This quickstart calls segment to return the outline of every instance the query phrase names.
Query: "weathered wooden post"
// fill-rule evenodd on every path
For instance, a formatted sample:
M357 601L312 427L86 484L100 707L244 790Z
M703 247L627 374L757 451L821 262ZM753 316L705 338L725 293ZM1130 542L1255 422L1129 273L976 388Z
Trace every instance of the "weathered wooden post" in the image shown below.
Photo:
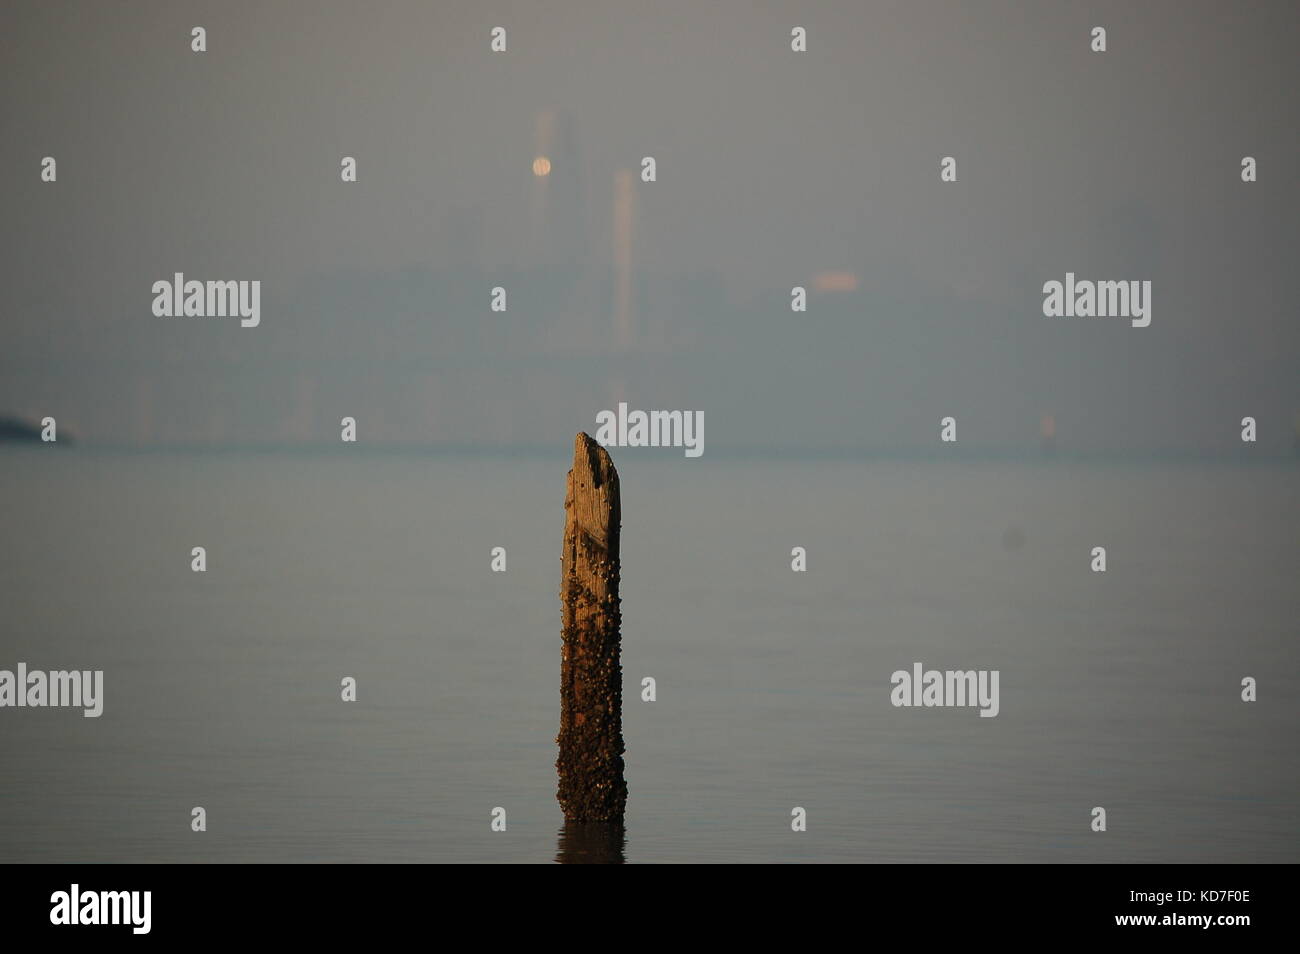
M568 475L561 583L562 617L561 710L557 765L559 780L557 796L567 821L622 822L627 792L624 776L624 744L621 731L621 690L619 580L619 538L621 515L619 478L608 452L586 433L576 435L573 466Z

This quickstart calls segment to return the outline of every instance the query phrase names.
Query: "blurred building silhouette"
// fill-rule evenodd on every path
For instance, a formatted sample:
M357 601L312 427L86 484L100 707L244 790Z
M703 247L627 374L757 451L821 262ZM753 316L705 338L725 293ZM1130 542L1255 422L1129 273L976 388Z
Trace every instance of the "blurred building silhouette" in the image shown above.
M585 186L575 121L569 112L552 108L538 114L535 121L533 155L528 159L533 177L531 208L530 256L533 265L586 266L589 262L590 247L587 235Z

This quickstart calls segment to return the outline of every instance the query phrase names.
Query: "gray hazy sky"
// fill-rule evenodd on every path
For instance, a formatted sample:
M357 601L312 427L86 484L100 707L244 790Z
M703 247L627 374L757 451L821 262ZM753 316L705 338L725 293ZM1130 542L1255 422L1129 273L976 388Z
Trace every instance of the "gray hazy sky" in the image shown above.
M1259 417L1261 450L1285 450L1300 406L1300 334L1290 281L1298 257L1297 3L837 2L305 2L6 3L0 15L0 223L6 296L0 363L0 409L69 421L88 438L107 441L336 441L339 416L356 415L363 439L566 445L620 396L634 407L705 410L708 447L926 447L937 441L939 416L954 413L970 446L1034 445L1040 413L1055 415L1063 447L1233 450L1242 415ZM659 181L635 185L636 344L624 353L609 344L613 175L654 155ZM180 270L197 279L261 279L262 326L153 317L151 284ZM1042 283L1070 271L1083 278L1152 280L1153 324L1042 317ZM537 116L557 110L572 132L554 171L572 186L574 227L548 246L577 269L548 269L532 227ZM857 293L813 296L807 315L789 312L789 289L830 268L856 274ZM508 317L487 310L491 285L508 285ZM360 182L340 183L339 159L356 156ZM958 182L939 183L939 159L957 157ZM809 52L790 52L790 27L807 27ZM1243 155L1259 159L1259 182L1239 181ZM1108 28L1108 52L1088 50L1093 25ZM508 52L489 52L491 27L508 29ZM39 181L44 155L58 159L58 183ZM207 28L208 52L190 52L191 27Z

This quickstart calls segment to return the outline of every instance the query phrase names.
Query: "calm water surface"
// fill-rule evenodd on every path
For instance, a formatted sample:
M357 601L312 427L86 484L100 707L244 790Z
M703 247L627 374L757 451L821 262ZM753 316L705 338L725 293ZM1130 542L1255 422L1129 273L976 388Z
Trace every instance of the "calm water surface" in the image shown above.
M667 452L615 451L623 482L625 732L630 795L626 829L612 843L563 828L555 793L564 459L357 454L130 453L78 448L0 449L0 667L104 669L106 706L99 720L57 708L0 710L0 861L629 861L1296 861L1300 845L1296 737L1300 691L1300 467L1201 463L687 460ZM1000 715L982 720L975 709L907 709L890 706L890 674L920 661L929 669L1000 669ZM1090 549L1108 547L1108 573L1089 572ZM1240 702L1242 676L1259 679L1259 702ZM190 572L191 547L207 547L208 573ZM791 547L807 547L808 572L790 572ZM341 677L357 678L358 702L340 702ZM790 832L791 807L807 808L808 832ZM508 550L508 572L489 572L492 547ZM1106 807L1109 831L1092 834L1089 811ZM207 808L208 831L190 831L190 808ZM640 701L642 677L657 679L658 701ZM507 809L507 832L489 830L495 806Z

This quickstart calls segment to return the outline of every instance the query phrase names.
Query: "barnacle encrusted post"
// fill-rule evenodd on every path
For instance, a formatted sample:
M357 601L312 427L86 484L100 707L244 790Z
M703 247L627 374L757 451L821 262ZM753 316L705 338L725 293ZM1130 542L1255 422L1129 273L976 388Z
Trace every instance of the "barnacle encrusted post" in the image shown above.
M561 583L562 616L561 711L557 765L559 781L557 796L567 821L622 822L627 792L624 771L621 705L622 676L620 659L619 538L621 515L619 478L608 452L586 433L576 435L573 466L568 475Z

